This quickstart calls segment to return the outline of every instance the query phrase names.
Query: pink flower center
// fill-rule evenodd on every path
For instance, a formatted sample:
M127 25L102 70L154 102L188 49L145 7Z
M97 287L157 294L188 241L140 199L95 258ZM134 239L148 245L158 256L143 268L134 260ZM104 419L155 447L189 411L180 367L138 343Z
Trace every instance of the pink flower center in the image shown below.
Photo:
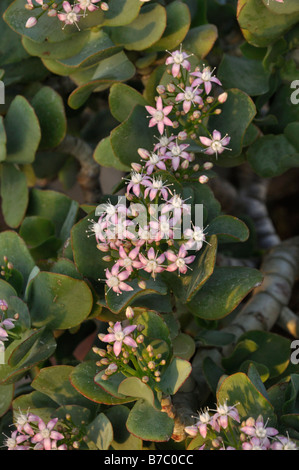
M154 119L158 122L163 121L164 117L164 113L162 111L158 110L157 110L154 115Z

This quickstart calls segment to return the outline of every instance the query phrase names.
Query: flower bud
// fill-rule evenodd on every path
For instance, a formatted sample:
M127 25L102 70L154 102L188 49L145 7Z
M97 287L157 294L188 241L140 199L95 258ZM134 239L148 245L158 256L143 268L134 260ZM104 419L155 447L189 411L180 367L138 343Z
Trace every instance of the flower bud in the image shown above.
M213 168L213 163L211 162L206 162L203 164L203 167L205 170L209 170Z
M53 17L57 16L57 12L56 10L52 8L52 9L49 10L47 14L49 17Z
M134 311L132 307L130 306L128 306L126 310L126 314L125 312L127 318L129 319L133 319L134 317Z
M141 380L142 380L143 383L147 383L149 381L149 377L147 376L143 376Z
M158 85L156 88L156 89L158 93L159 94L161 95L165 93L166 89L165 90L165 86L161 85Z
M206 184L208 182L209 178L205 175L201 175L199 178L199 183L204 184Z
M35 26L37 23L37 19L34 17L30 17L27 21L25 25L26 28L30 28Z
M228 97L228 96L227 92L225 92L221 94L218 97L218 102L222 104L225 103Z
M102 2L101 4L101 8L103 11L107 11L109 10L109 6L106 2Z
M145 281L142 280L138 282L138 285L140 289L146 289L146 285L147 286Z
M168 83L167 86L167 91L171 93L174 93L176 89L175 85L172 83Z
M131 166L134 171L139 172L141 171L142 167L142 165L138 163L134 162L130 164L132 165ZM143 158L141 155L141 154L139 155ZM140 150L142 150L141 148ZM138 152L139 154L139 151Z
M198 171L200 167L199 164L195 164L193 167L193 171L197 172Z

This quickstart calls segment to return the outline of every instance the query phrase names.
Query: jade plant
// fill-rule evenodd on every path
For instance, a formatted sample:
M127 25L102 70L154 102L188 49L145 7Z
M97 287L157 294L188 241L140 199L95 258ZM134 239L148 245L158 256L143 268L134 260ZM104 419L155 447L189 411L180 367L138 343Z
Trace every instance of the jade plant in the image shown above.
M0 243L0 443L4 450L180 450L283 450L299 448L298 382L296 292L299 254L296 228L284 227L277 192L272 189L295 177L299 162L297 87L299 10L297 0L73 0L2 0L0 7L0 78L6 93L0 105L1 230ZM117 182L104 192L103 186L116 174ZM277 207L268 203L268 192L276 195Z

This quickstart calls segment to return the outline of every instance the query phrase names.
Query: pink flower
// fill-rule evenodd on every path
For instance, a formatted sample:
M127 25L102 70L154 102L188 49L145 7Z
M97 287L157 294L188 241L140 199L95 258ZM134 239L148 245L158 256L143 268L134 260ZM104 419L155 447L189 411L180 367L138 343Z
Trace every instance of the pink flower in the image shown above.
M168 184L167 186L165 181L164 183L161 177L154 177L145 181L144 184L146 187L144 194L145 199L149 194L149 197L152 202L154 200L157 195L161 195L166 201L168 198L169 191Z
M0 310L5 311L8 309L8 305L6 301L2 299L0 299Z
M202 247L203 243L205 240L205 236L204 232L202 228L198 226L194 226L193 229L186 229L184 232L184 239L185 239L189 240L183 244L187 250L194 250L199 251Z
M32 437L31 442L36 443L43 446L41 447L45 450L52 450L53 441L56 442L65 438L63 435L57 431L53 430L58 420L58 418L51 419L46 425L40 417L38 424L39 432Z
M222 139L220 131L214 130L211 139L206 137L200 136L200 140L202 144L208 147L208 148L204 150L204 153L209 154L209 155L216 154L216 159L219 153L220 154L225 150L231 150L225 146L230 142L230 136L229 138L226 134Z
M228 425L228 418L230 417L234 420L238 422L240 422L240 420L238 412L235 406L227 406L226 401L221 405L221 404L217 406L216 412L213 416L212 423L213 428L217 430L217 429L221 428L226 429Z
M207 95L210 93L212 88L212 83L215 83L221 86L222 85L220 81L214 76L213 75L213 70L208 66L209 67L204 67L202 72L195 72L191 73L191 75L197 77L192 84L193 87L196 87L198 85L204 84L204 87Z
M167 271L172 272L177 270L180 273L184 274L188 271L188 267L187 265L192 263L195 259L195 255L187 256L188 253L184 246L182 245L179 250L178 254L176 254L172 251L171 250L167 251L165 255L168 260L172 262L171 263L166 269Z
M154 152L150 152L145 149L140 148L138 151L139 154L143 160L147 160L145 164L145 168L147 172L148 175L152 174L152 173L155 169L160 170L166 170L166 166L164 162L165 159L164 156Z
M106 335L101 339L103 342L114 343L113 349L115 356L119 356L122 348L122 343L123 343L133 348L137 347L137 343L135 341L130 335L137 327L137 325L130 325L122 329L122 326L120 322L116 322L113 328L112 327L112 332Z
M138 261L136 259L139 253L139 246L138 246L133 249L128 253L126 251L123 246L119 246L119 253L120 259L115 263L119 266L125 269L128 273L132 273L133 269L136 268L140 268L142 264Z
M276 436L276 440L275 442L271 444L270 448L273 450L298 450L298 448L295 442L290 440L289 437L281 436Z
M63 28L64 29L66 25L71 25L75 24L79 31L78 21L80 20L81 15L79 14L81 10L80 5L76 4L72 6L68 1L64 1L62 5L64 10L64 13L58 13L58 16L59 20L65 22L65 24Z
M172 67L172 72L173 77L177 77L179 75L181 67L182 67L187 70L190 71L191 65L187 58L191 56L184 52L182 52L182 47L180 47L180 50L177 50L173 52L169 52L170 56L166 59L165 64L168 65L173 64Z
M128 194L132 189L132 191L135 195L135 196L139 197L141 192L141 185L142 187L145 180L146 182L147 177L141 173L134 171L131 174L131 178L130 178L128 183L127 184L127 190Z
M107 267L106 272L106 283L108 286L110 291L111 288L118 295L122 293L122 291L131 291L134 289L133 288L124 282L122 282L129 278L129 274L127 270L125 270L121 272L119 272L119 266L120 265L116 264L112 267L111 272Z
M176 137L177 136L173 135L169 137L167 135L163 135L159 138L159 142L154 146L154 152L159 151L159 154L164 155L169 145Z
M241 431L250 436L256 437L257 438L261 440L261 442L264 442L268 437L272 437L278 434L278 430L272 427L266 427L266 423L265 425L264 422L262 415L260 415L256 420L254 425L246 425L242 427L241 426Z
M250 441L242 443L242 450L267 450L269 449L269 445L265 443L256 437L252 437L250 440Z
M142 270L143 268L146 272L151 273L151 276L155 279L157 273L159 273L163 272L165 267L161 264L164 262L165 258L164 254L158 255L155 251L153 247L152 247L148 250L147 257L142 254L139 254L139 258L142 264Z
M168 150L165 154L165 156L169 158L171 160L172 166L175 171L177 170L180 164L180 160L181 158L190 161L190 157L191 158L189 153L184 150L189 147L189 144L180 144L172 142L168 145Z
M196 104L203 105L203 99L199 96L202 91L203 90L198 89L198 87L195 88L186 86L185 90L184 90L176 96L176 101L178 102L182 102L183 100L183 110L186 114L190 111L192 103L195 107Z
M24 434L18 434L18 430L16 430L12 432L11 436L6 439L4 443L7 448L7 450L29 450L30 446L23 446L19 444L21 444L29 439L29 436Z
M167 117L170 112L171 112L173 108L174 107L170 105L163 108L163 105L162 98L159 96L157 100L157 106L158 107L154 108L151 106L145 106L145 107L152 117L149 123L149 127L157 126L160 133L162 135L164 131L164 126L173 126L173 124L171 120Z
M84 17L86 16L86 12L87 8L90 12L92 12L98 9L99 7L93 4L100 2L99 1L101 0L77 0L79 3L79 8L80 6L81 10L84 10Z
M153 229L153 237L155 241L159 241L163 239L172 239L174 235L173 231L173 227L172 220L165 215L161 215L157 221L150 221L149 225L150 225L151 229Z

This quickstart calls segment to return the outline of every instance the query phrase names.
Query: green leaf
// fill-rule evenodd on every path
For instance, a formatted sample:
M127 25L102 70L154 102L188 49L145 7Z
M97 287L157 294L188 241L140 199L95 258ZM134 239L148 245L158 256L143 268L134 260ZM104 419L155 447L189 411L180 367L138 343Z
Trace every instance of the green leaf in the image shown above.
M76 390L71 384L69 380L70 375L74 369L74 367L65 365L60 365L58 366L46 367L40 370L38 374L34 379L31 384L34 389L46 395L61 406L68 405L74 405L87 406L89 405L89 401L76 391Z
M86 437L87 439L87 444L90 450L105 450L109 449L110 445L113 440L113 429L111 423L104 413L100 413L87 427Z
M142 3L140 5L140 0L109 0L109 10L105 14L105 19L104 24L107 26L120 26L130 24L139 14Z
M267 0L262 0L265 6L272 12L278 14L294 14L298 13L298 4L297 0L289 0L282 3L284 4L274 2L270 2Z
M190 301L201 287L202 287L212 274L214 269L216 259L217 247L217 237L212 235L206 245L199 253L196 259L192 265L192 270L191 274L187 274L178 278L176 275L168 276L170 281L170 287L178 298L184 303Z
M125 403L132 400L125 397L123 399L117 398L112 395L106 391L96 383L94 379L100 370L96 365L94 361L89 361L87 362L83 362L74 368L73 372L70 375L70 381L73 386L77 391L90 400L96 403L102 403L107 405L111 405Z
M260 271L251 268L235 267L216 267L212 275L199 291L187 305L192 314L200 318L211 320L219 319L224 317L234 310L251 290L262 282L263 277Z
M227 400L227 405L232 406L238 403L237 408L242 420L248 417L253 417L255 420L260 414L270 420L269 421L268 425L272 426L276 424L276 417L272 406L269 401L265 398L244 373L237 373L228 377L223 380L217 393L217 401L221 404Z
M64 194L57 191L33 188L30 193L29 205L28 207L27 216L36 216L48 219L55 225L55 234L57 237L61 237L61 232L70 211L72 211L76 205L71 198Z
M101 370L94 378L95 383L100 387L107 393L114 397L115 400L119 400L119 403L124 403L134 401L134 398L128 397L122 393L119 392L119 386L125 377L121 372L117 372L111 376L110 375L108 380L103 379L102 377L105 373L105 370Z
M126 406L120 405L116 405L109 408L105 413L109 420L112 424L113 428L113 440L111 443L111 447L115 450L121 451L124 450L142 450L142 440L134 436L128 431L126 427L126 423L130 410Z
M41 326L46 325L54 329L65 329L75 327L88 317L93 304L93 297L90 289L85 282L77 279L73 279L68 276L49 272L39 272L31 282L30 286L29 301L31 315L33 324L37 326Z
M64 66L69 68L69 72L70 74L74 72L76 68L85 68L93 66L97 64L101 61L110 57L118 53L122 50L122 46L115 46L109 37L102 29L98 31L91 31L88 40L77 54L74 54L66 58L58 59L58 62Z
M63 102L61 97L52 87L44 86L36 93L31 102L40 123L42 136L40 144L40 148L43 149L52 148L58 146L65 136L67 125Z
M22 412L27 413L29 409L32 413L37 415L46 422L47 422L53 417L53 413L56 412L57 404L45 395L39 392L34 391L17 397L13 402L13 409L14 413L18 412Z
M10 385L0 385L0 417L1 417L8 411L11 406L11 403L14 397L14 385L12 384Z
M9 227L16 228L20 225L25 215L29 198L28 193L27 182L25 174L16 167L15 165L3 162L1 170L1 188L2 210L5 221Z
M68 101L69 106L74 109L81 107L93 92L100 92L110 87L113 83L121 81L126 81L133 77L135 73L135 68L124 52L119 52L118 54L114 54L113 56L103 60L97 65L72 74L70 78L79 86L70 95ZM50 68L55 73L59 73L56 68ZM49 60L45 63L49 68ZM64 74L68 75L68 70Z
M203 24L205 25L196 26L190 29L183 43L183 48L188 51L195 54L200 60L206 57L213 47L218 37L218 31L216 26L212 24Z
M251 96L261 95L268 92L269 88L269 81L270 73L266 72L261 61L257 60L248 59L244 57L237 57L226 54L224 55L218 69L217 75L225 89L234 88L238 88Z
M24 288L31 272L35 265L34 261L30 254L26 245L20 236L16 232L12 231L5 231L0 233L0 258L3 259L3 256L7 256L8 260L12 263L15 269L19 271L22 275L24 280Z
M40 143L41 135L40 125L34 110L27 100L22 95L17 95L12 102L7 113L4 121L7 138L7 162L22 164L28 164L34 162L35 154ZM19 131L16 133L16 128Z
M193 356L196 350L196 345L194 339L189 335L184 333L180 333L179 335L175 337L172 341L173 347L173 355L182 359L189 360L190 360L192 356Z
M134 377L128 377L123 380L120 384L118 388L118 392L123 395L127 396L134 397L134 399L142 399L149 402L153 406L156 408L154 394L151 388L146 384L142 382L140 378Z
M20 228L19 233L30 249L39 245L45 241L55 233L55 228L54 223L50 220L46 218L38 216L29 216L24 219Z
M51 332L43 329L35 331L29 330L25 334L21 340L14 341L10 346L14 347L12 354L8 349L8 365L3 366L0 370L0 378L1 384L11 384L20 380L31 369L51 357L56 349L56 342Z
M158 51L173 50L180 45L183 41L189 29L191 20L190 12L188 6L180 1L176 0L166 6L167 21L166 28L161 39L156 42L150 49L152 51Z
M284 135L275 135L269 134L261 137L250 146L247 153L249 163L258 175L267 178L277 176L282 174L290 168L297 167L299 166L299 153Z
M146 401L142 400L138 400L130 412L127 422L127 430L135 436L143 440L158 442L168 441L172 434L174 423L172 419L166 414L157 410Z
M179 389L190 375L192 368L191 364L187 361L178 357L174 357L170 364L166 370L163 374L160 382L159 387L165 394L174 395Z
M4 117L0 116L0 162L4 161L6 158L6 142L7 140L6 135L3 118Z
M57 42L37 42L25 36L22 36L22 44L24 48L30 55L35 56L42 58L44 57L50 59L65 59L70 57L75 56L81 51L83 47L88 41L90 37L91 33L90 31L81 31L80 34L67 35L63 41Z
M106 292L105 296L107 305L110 310L115 313L118 313L125 308L134 300L137 298L146 296L150 294L155 293L163 295L167 295L167 289L166 285L162 280L158 278L154 279L151 278L146 280L146 287L147 288L143 289L138 286L138 280L136 279L128 284L134 289L131 291L123 291L121 295L118 295L111 290L106 288ZM139 303L140 305L140 298Z
M231 89L227 90L228 94L228 99L222 106L222 113L216 116L212 116L209 120L209 128L212 133L214 129L216 129L221 132L222 136L228 134L231 138L229 147L232 151L226 150L224 151L215 162L221 164L222 160L229 162L231 158L241 154L245 134L256 113L256 109L254 103L248 95L239 89Z
M128 25L111 28L109 32L113 41L117 45L124 45L125 49L140 51L149 48L160 39L166 27L166 12L165 8L158 4L143 5L140 13L137 18Z
M257 47L265 47L281 37L291 26L297 22L299 16L298 11L294 14L280 14L278 15L270 10L268 6L266 7L262 1L258 0L239 0L237 8L237 18L242 32L247 42Z
M109 107L112 114L119 122L122 122L128 118L134 106L139 105L147 105L148 103L145 99L137 90L126 84L121 83L117 83L112 85L109 95Z
M106 137L100 141L96 148L94 152L93 157L98 164L104 167L112 167L118 170L123 171L130 171L130 166L121 163L119 159L115 154L112 147L110 137Z
M94 211L74 225L71 231L71 240L75 265L76 265L80 273L89 278L97 280L100 278L104 278L105 274L105 269L108 264L101 260L104 254L98 250L96 246L97 244L95 238L88 235L87 232L94 215Z
M244 222L237 218L232 216L226 215L222 215L217 217L209 224L208 229L208 235L220 235L222 236L217 238L221 241L227 240L228 241L234 241L243 242L247 240L249 236L249 231L247 227Z

